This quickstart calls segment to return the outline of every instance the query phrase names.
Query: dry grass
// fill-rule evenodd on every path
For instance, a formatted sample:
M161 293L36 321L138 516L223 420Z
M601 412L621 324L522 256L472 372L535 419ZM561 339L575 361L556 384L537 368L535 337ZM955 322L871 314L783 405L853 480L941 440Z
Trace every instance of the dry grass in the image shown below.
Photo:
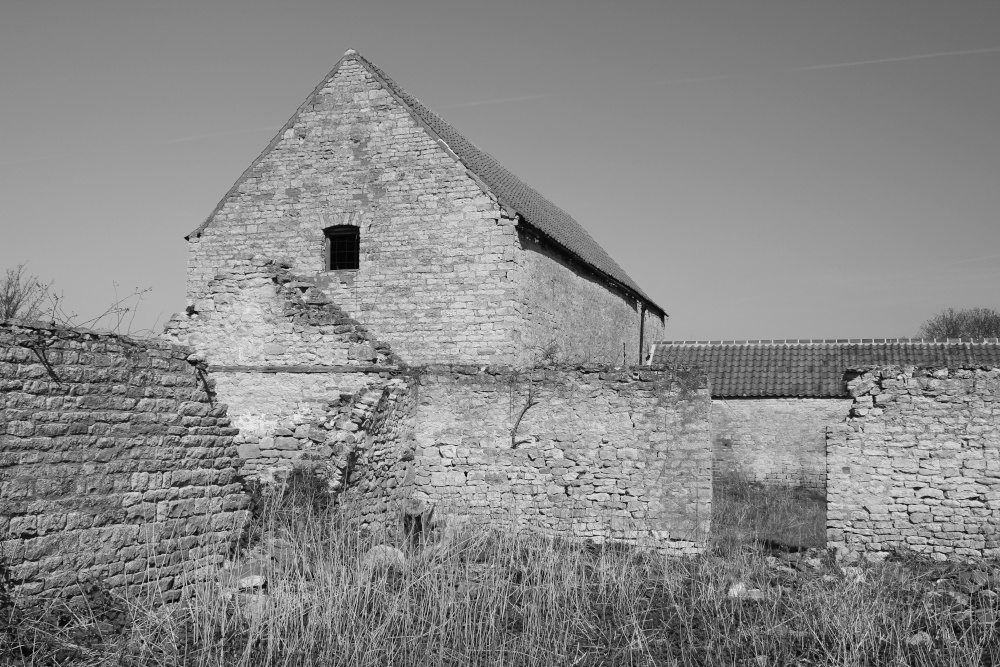
M767 487L738 475L727 475L713 484L713 542L718 549L738 548L747 543L759 543L763 545L794 550L826 548L826 500L824 494L804 488Z
M195 586L186 605L158 610L139 600L126 605L130 619L123 629L74 652L75 664L200 666L329 665L822 665L1000 665L1000 636L996 622L998 577L971 586L961 571L914 563L886 562L843 570L824 551L774 555L750 540L739 543L731 532L709 555L671 559L643 550L570 544L521 530L469 530L440 535L423 544L395 543L408 557L402 566L365 567L363 556L387 537L360 533L343 522L343 514L310 501L293 505L270 504L259 524L268 585L265 596L234 596L220 585ZM73 623L58 630L64 636L39 640L20 655L9 653L10 664L54 664L55 650ZM755 592L738 598L729 594L735 583ZM753 516L771 516L760 508L750 508Z

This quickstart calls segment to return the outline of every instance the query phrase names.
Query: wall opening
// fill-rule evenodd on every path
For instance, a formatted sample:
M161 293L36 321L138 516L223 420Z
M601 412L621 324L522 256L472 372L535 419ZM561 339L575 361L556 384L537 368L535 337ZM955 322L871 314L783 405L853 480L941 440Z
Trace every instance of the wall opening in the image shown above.
M325 243L325 270L355 270L359 268L360 241L360 228L352 225L338 225L324 229Z

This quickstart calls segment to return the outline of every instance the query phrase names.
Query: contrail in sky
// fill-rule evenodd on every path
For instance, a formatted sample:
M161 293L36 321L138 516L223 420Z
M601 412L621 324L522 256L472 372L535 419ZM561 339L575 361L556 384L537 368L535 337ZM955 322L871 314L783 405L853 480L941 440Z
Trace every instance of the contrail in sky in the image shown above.
M941 264L935 265L940 267L975 262L980 261L1000 258L1000 254L993 255L971 258L963 259Z
M940 57L956 56L1000 52L1000 47L992 47L988 48L943 52L886 58L842 63L825 64L806 66L791 68L784 71L800 71L826 69L874 64L897 62Z
M838 63L803 66L774 71L770 73L818 70L907 61L932 58L962 56L1000 52L1000 47L984 48L942 52ZM143 142L137 145L158 145L224 137L264 131L276 131L278 127L260 127L233 131L183 137L151 142ZM449 109L488 105L554 97L564 93L554 92L442 105L438 109ZM0 161L0 165L10 165L43 161L76 155L108 152L117 149L101 149L94 151L78 151L45 156ZM654 86L730 79L748 75L716 75L710 76L673 79L649 84Z
M440 106L439 109L467 107L528 100L552 97L561 94L556 92L531 95L493 99L487 100L452 104Z
M1000 52L1000 47L990 47L986 48L932 53L867 60L796 67L768 72L773 73L818 70L897 62L931 58L958 56ZM554 97L563 93L557 92L511 97L453 104L437 107L441 109L470 107ZM674 84L703 82L738 78L745 75L730 74L672 79L651 83L646 85L658 86Z

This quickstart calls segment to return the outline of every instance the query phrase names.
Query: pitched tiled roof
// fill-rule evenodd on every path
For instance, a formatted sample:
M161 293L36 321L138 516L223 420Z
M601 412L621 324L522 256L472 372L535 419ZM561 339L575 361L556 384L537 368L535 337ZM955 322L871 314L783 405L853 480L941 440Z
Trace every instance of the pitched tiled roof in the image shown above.
M426 128L439 138L454 154L493 194L502 205L518 214L529 226L595 271L632 292L654 310L666 314L662 308L653 302L577 221L505 168L493 157L470 142L454 128L404 90L380 69L355 51L349 50L334 69L286 124L258 160L280 139L285 130L293 126L295 119L336 73L343 62L349 59L356 60L384 84L389 91ZM214 213L192 235L198 234L210 223Z
M844 375L848 369L887 365L933 367L1000 366L1000 339L877 339L708 341L663 341L655 343L649 362L655 365L663 364L702 367L709 375L712 395L720 398L748 396L837 397L848 395Z

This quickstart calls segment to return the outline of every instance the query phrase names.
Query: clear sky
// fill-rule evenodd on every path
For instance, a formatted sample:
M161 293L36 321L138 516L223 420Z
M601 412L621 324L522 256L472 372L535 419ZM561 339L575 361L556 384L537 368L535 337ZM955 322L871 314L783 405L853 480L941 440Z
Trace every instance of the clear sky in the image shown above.
M355 48L470 139L576 218L670 316L668 339L887 337L914 335L922 321L945 307L1000 306L1000 2L985 0L839 2L758 0L713 1L463 0L104 1L4 0L0 5L0 270L22 262L63 291L70 308L83 316L104 309L118 292L151 286L135 326L150 326L183 308L187 233L196 227L348 47Z

